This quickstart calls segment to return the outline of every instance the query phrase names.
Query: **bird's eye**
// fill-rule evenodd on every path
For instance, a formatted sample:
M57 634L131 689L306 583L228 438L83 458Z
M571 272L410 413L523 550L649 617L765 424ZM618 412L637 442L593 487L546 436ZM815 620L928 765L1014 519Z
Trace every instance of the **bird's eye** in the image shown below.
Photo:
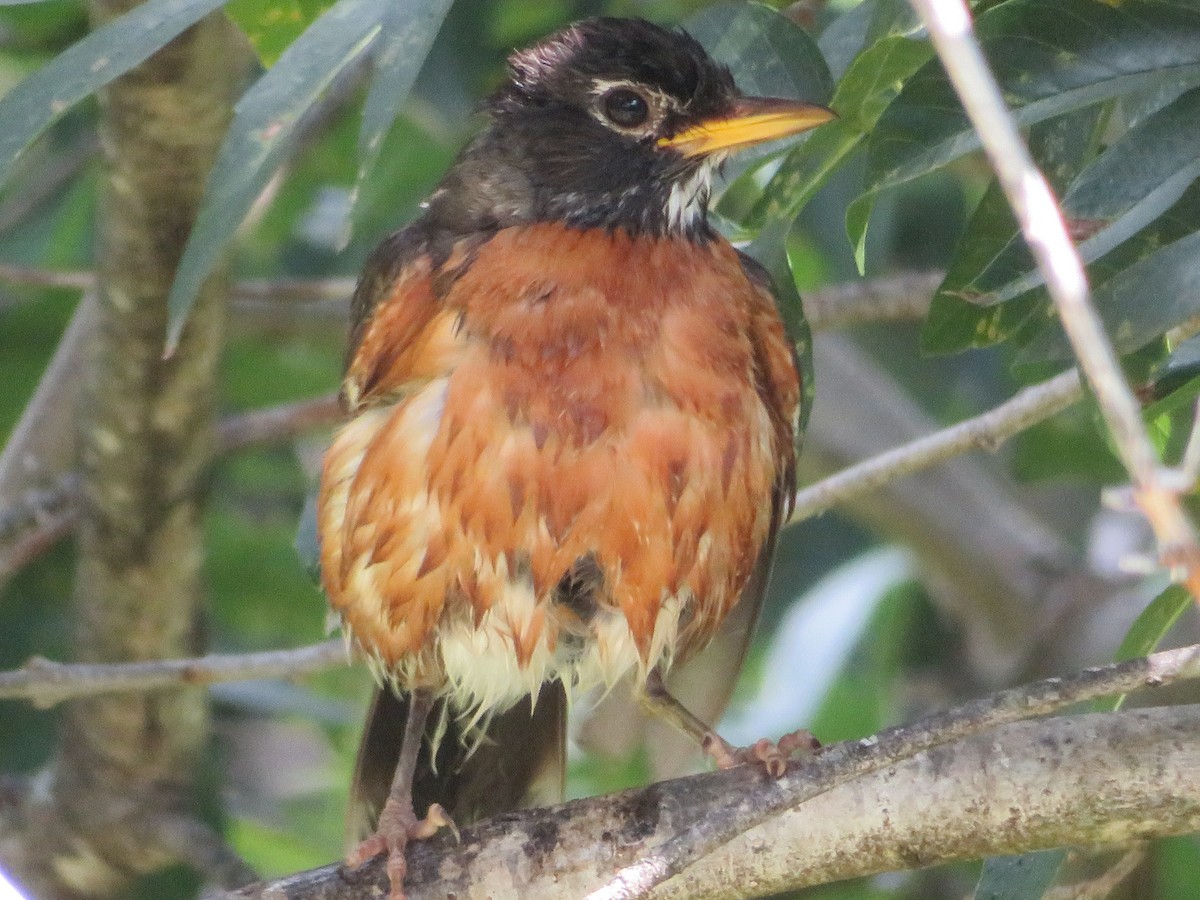
M645 123L649 115L649 106L647 100L640 94L630 89L624 88L616 88L605 95L603 101L603 110L607 118L615 124L623 128L634 128Z

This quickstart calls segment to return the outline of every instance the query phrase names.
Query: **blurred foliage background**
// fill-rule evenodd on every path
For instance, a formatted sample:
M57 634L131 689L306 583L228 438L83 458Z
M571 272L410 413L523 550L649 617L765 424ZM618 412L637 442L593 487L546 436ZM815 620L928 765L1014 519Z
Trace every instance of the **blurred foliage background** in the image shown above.
M352 61L321 91L253 205L230 250L234 278L267 280L268 297L237 300L221 365L219 410L226 416L327 394L338 386L344 338L345 300L280 300L283 280L352 277L380 238L409 221L474 127L475 104L501 79L506 54L569 22L595 14L635 15L666 23L693 23L709 43L745 34L723 50L739 77L830 85L842 120L781 160L781 148L731 172L729 188L716 207L730 236L750 239L769 222L792 221L786 249L799 291L911 272L949 272L928 314L816 333L817 388L803 467L808 480L904 439L904 428L872 414L879 405L919 433L980 412L1068 363L1041 291L983 160L933 113L947 94L927 43L903 4L834 2L755 7L676 0L476 0L451 4L411 91L360 181L360 124L369 87L366 66ZM853 738L1020 678L1110 660L1136 617L1166 581L1121 574L1120 560L1150 547L1142 522L1099 505L1101 485L1122 479L1093 407L1087 400L1024 434L1001 454L954 466L787 529L768 606L725 730L736 740L807 725L825 742ZM1130 370L1168 460L1177 457L1191 423L1198 355L1186 339L1200 303L1195 286L1195 135L1200 119L1190 92L1200 60L1200 28L1190 3L1059 4L1104 38L1090 43L1036 2L976 3L981 32L1004 50L993 59L1035 147L1096 261L1092 270ZM213 688L214 732L209 755L213 813L236 849L266 876L327 863L342 852L342 810L370 679L357 669L331 671L299 683L251 682ZM327 431L283 442L222 455L212 470L206 521L207 646L222 653L282 648L318 641L325 633L325 603L293 546ZM15 428L72 315L79 289L49 286L36 273L87 273L93 265L98 155L95 100L72 105L12 167L0 206L0 436ZM68 658L73 546L62 539L4 573L0 599L0 669L15 669L31 656ZM69 0L0 7L0 95L87 34L85 9ZM235 0L226 7L259 54L247 68L248 87L330 5L320 0ZM1118 896L1168 898L1200 896L1200 845L1181 837L1151 847ZM979 866L966 864L817 889L803 895L824 898L958 898L971 892ZM0 773L32 773L51 757L56 713L0 700ZM614 758L574 748L570 792L577 796L643 782L657 770L644 748ZM180 870L139 885L139 896L191 896L198 882ZM979 601L966 575L988 558L1004 600ZM1195 639L1198 622L1189 610L1169 640ZM1110 72L1088 76L1089 53L1102 53ZM1153 55L1122 14L1153 31ZM7 541L28 530L0 514ZM931 522L970 520L942 535ZM187 298L175 298L175 322L186 314ZM1175 258L1155 255L1178 242Z

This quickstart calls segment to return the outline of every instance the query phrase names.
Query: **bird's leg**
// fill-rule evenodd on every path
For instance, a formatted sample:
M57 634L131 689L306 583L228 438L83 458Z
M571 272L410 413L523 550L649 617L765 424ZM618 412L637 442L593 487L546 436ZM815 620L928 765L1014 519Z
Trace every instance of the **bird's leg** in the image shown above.
M788 760L796 754L810 754L821 746L807 730L798 730L784 735L776 742L764 738L745 748L734 747L712 728L698 718L670 693L659 669L655 667L648 675L639 699L649 711L667 721L694 740L719 768L728 768L747 763L760 765L774 778L782 777L786 770Z
M457 833L454 823L439 804L432 804L423 819L418 819L413 806L412 788L417 759L427 719L434 704L433 693L426 688L412 691L397 765L387 800L379 817L375 832L351 851L345 861L348 868L356 868L383 852L387 853L387 870L390 886L389 900L404 900L403 886L407 869L406 852L408 841L428 839L443 827L449 827Z

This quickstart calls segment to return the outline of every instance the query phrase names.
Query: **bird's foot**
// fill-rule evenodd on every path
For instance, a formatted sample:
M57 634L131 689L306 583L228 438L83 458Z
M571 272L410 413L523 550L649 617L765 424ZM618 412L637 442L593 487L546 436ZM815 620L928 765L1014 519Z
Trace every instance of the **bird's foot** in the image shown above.
M784 735L774 742L764 737L747 747L736 748L715 732L709 731L703 738L702 749L715 763L718 768L724 769L746 764L761 766L770 777L778 779L786 773L789 760L798 757L806 758L815 755L821 746L809 731L801 729Z
M388 803L381 814L375 833L357 845L345 858L345 867L355 870L382 853L387 853L386 869L390 885L389 900L405 900L403 885L407 872L406 852L409 841L424 840L433 836L443 827L450 828L457 841L459 833L455 823L439 804L431 804L424 819L418 819L410 806Z

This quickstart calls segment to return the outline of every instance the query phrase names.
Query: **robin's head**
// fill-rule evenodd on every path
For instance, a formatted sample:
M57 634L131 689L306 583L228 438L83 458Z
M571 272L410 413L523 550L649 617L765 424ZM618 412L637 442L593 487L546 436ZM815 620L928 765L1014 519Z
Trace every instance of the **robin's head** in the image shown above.
M532 221L562 221L576 227L622 228L633 233L707 235L707 205L713 173L730 153L754 144L799 133L830 119L833 114L823 107L794 101L743 97L727 68L715 62L692 36L635 19L600 18L583 21L509 58L510 78L485 104L491 123L467 149L430 200L430 212L455 229L491 228Z

